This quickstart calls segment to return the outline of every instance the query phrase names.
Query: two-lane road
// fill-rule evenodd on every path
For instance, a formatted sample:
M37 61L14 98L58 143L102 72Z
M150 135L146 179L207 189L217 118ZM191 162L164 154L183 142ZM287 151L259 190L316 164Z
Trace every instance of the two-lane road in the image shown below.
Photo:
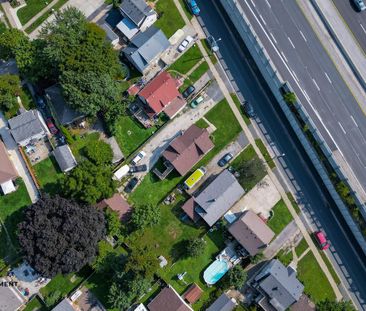
M245 98L252 103L259 118L263 123L271 139L285 155L285 170L297 191L298 198L306 208L308 217L315 226L324 230L327 234L332 244L329 254L341 274L345 286L353 293L353 297L357 302L359 309L366 309L366 270L364 266L366 260L356 243L352 238L352 234L343 228L347 228L322 183L320 178L310 162L277 103L260 74L253 60L222 7L217 7L217 1L198 0L201 10L201 17L210 33L216 38L222 38L219 43L221 54L237 85ZM259 4L267 1L254 1ZM321 79L316 76L320 83ZM272 2L282 2L276 0Z

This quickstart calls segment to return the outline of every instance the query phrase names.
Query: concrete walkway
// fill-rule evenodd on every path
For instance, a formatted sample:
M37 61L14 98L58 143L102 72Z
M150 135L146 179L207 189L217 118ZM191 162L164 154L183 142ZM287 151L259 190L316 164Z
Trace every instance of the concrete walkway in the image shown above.
M24 25L23 25L22 29L24 30L30 26L39 18L54 6L59 0L54 0L44 8L34 16Z
M287 196L286 192L279 181L266 162L262 154L255 143L254 137L245 123L237 107L232 99L228 90L222 78L211 61L201 41L197 41L198 46L207 62L222 92L249 141L255 150L258 156L263 162L271 179L280 193L286 205L293 217L295 222L299 228L324 273L329 281L331 286L335 293L337 300L341 300L343 298L339 290L337 285L324 261L306 229L305 225L297 214ZM179 0L174 0L174 2L186 23L189 24L190 22L184 12ZM200 29L195 28L199 34L200 33Z
M38 190L33 181L25 163L19 151L16 143L10 133L7 127L7 121L3 114L0 111L0 134L9 153L10 154L10 158L17 170L20 176L23 180L27 189L29 195L33 203L37 201L39 196Z
M9 2L2 2L1 5L10 24L11 28L16 28L20 29L21 27L21 25L17 17L14 17L14 10L11 6Z

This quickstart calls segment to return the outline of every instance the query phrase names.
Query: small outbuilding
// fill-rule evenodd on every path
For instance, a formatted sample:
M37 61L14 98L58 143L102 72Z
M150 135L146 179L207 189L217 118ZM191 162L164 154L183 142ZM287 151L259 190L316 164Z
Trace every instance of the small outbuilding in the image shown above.
M183 295L184 299L191 305L198 301L201 296L203 292L203 290L195 283L193 283L189 288Z
M77 162L74 156L73 155L71 150L68 145L64 145L56 147L53 153L58 164L60 168L64 173L68 172L74 168L77 164Z
M132 210L131 206L126 202L120 194L116 193L111 197L112 198L101 200L103 201L99 202L97 206L100 208L109 208L118 213L120 220L124 222L129 220L131 216Z

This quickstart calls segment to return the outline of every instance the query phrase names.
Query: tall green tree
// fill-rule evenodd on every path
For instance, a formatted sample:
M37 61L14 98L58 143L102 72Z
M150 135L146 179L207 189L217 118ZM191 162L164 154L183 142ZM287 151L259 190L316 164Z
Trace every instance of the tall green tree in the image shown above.
M85 154L88 159L96 165L106 165L111 164L113 157L113 153L110 145L105 142L101 140L95 140L86 145L84 149Z
M356 311L356 310L350 301L345 301L343 300L338 302L327 299L326 300L319 302L316 305L316 310L319 311Z
M186 252L187 250L187 255L191 257L198 257L203 254L205 250L206 244L203 238L192 238L194 239L187 240L187 247Z
M4 74L6 75L0 75L0 109L4 111L8 111L18 106L18 103L17 96L20 96L22 92L21 85L20 81L18 76L16 75Z
M235 288L236 289L240 289L245 283L247 279L247 274L243 267L238 264L228 271L228 272L224 280L223 279L225 287Z
M155 205L148 204L146 205L136 206L133 211L131 219L131 222L134 228L138 230L158 224L160 221L161 214L160 209L160 207Z
M124 271L142 275L144 278L151 279L153 275L158 269L158 261L156 256L149 247L137 248L139 247L133 249L128 258L127 262L125 266Z

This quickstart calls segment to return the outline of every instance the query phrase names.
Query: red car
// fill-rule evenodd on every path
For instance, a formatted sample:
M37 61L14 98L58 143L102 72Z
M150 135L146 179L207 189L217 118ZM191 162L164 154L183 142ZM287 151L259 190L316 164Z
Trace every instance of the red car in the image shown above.
M314 233L315 238L321 250L325 250L329 248L330 246L330 244L328 243L324 234L322 231L318 231Z
M59 131L58 130L54 124L51 118L50 118L46 120L46 123L51 133L52 134L54 135L55 134Z

